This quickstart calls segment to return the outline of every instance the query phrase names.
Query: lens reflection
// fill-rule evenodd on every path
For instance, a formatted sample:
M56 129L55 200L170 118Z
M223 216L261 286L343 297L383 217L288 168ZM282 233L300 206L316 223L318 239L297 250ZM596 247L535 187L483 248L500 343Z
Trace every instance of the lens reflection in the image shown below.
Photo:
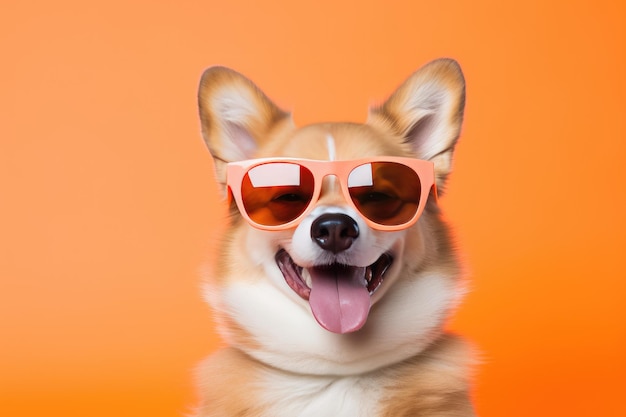
M373 222L384 225L397 225L409 222L417 212L421 193L421 184L417 173L412 169L402 164L390 162L375 162L362 165L353 170L348 180L350 196L355 205L362 214Z
M302 214L310 203L314 189L314 181L313 174L306 168L294 163L269 163L253 167L244 177L242 183L242 197L245 210L251 219L258 224L269 226L274 226L290 222Z

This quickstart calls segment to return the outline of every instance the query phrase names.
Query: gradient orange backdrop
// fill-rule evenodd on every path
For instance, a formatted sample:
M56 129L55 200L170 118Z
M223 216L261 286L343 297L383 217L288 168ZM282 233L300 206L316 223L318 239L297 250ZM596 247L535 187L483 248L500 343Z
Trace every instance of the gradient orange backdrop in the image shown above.
M449 325L482 349L484 364L477 369L475 399L480 416L625 416L626 278L624 271L626 192L626 16L624 2L590 1L522 2L482 1L341 2L141 1L3 1L0 14L0 416L181 416L194 404L193 366L220 344L199 294L199 273L223 224L223 209L213 182L212 164L200 137L195 95L200 73L211 64L229 65L248 75L282 106L293 111L298 124L328 120L364 121L369 104L380 101L417 67L438 56L455 57L468 78L466 119L449 188L442 202L455 231L472 281L472 292Z

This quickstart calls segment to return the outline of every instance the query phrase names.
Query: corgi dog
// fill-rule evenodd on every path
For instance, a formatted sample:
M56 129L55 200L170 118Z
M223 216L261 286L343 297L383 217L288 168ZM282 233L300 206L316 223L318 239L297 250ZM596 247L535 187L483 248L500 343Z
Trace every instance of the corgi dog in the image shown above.
M461 271L450 234L437 203L452 165L453 152L461 130L465 97L465 81L459 65L452 59L438 59L427 64L410 76L383 104L370 110L366 123L321 123L296 128L289 114L275 105L251 80L228 68L212 66L203 73L199 89L199 107L203 137L213 158L217 180L230 205L230 227L220 243L217 261L205 286L205 297L213 308L219 331L227 346L210 356L198 369L202 396L195 416L295 417L346 416L474 416L469 390L472 349L460 338L445 331L445 320L463 296Z

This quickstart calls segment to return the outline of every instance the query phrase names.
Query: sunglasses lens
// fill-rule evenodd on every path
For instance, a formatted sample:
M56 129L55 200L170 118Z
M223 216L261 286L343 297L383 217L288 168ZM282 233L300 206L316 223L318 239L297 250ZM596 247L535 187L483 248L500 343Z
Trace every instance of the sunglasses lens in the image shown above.
M421 182L416 172L408 166L393 162L373 162L357 166L350 174L348 180L349 193L355 205L364 216L376 223L388 226L396 226L409 222L415 215L419 206L421 191Z
M251 219L258 224L268 226L275 226L287 223L295 219L303 213L311 202L314 190L314 181L313 174L307 169L297 164L276 162L255 166L245 174L242 184L242 196L244 208Z

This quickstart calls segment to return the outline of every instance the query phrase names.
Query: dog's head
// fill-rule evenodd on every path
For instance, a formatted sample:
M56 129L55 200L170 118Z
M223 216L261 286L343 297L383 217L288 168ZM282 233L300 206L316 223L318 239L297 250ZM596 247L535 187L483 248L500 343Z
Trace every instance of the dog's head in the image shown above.
M324 364L338 372L362 370L393 362L423 348L439 333L446 314L458 299L457 267L445 226L441 221L436 200L449 173L454 147L460 131L464 104L464 81L459 66L452 60L436 60L421 68L400 86L382 106L372 109L366 124L332 123L296 128L289 114L279 109L252 82L237 72L221 67L208 68L201 80L199 100L203 134L214 160L218 182L231 203L232 228L222 246L216 274L209 285L211 302L221 314L222 329L230 342L277 366L312 372L325 372ZM360 185L382 184L359 197L352 187L356 181ZM390 212L397 213L405 209L416 215L399 220L389 220ZM271 196L254 191L259 184L273 190ZM294 186L307 182L309 189L304 194ZM403 158L420 159L408 168ZM393 209L389 209L389 193L397 200ZM286 356L297 366L285 365ZM378 208L364 208L368 203Z

